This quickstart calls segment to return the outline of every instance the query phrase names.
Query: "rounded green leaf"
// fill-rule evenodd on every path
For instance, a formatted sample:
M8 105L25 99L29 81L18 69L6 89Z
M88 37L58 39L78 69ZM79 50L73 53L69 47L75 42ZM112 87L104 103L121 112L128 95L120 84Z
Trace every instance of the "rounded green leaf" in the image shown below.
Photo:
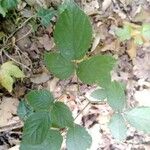
M56 53L46 53L44 56L44 62L48 70L52 73L57 77L61 79L66 79L72 75L74 71L75 67L73 63L70 61L62 57L60 54Z
M114 110L118 111L122 111L125 107L126 100L124 85L121 83L114 81L115 82L111 82L108 86L107 84L107 88L105 88L107 95L107 100L109 104Z
M150 107L136 107L138 108L134 108L130 110L125 113L125 116L128 122L134 127L139 130L143 131L147 133L150 133Z
M20 150L60 150L61 148L62 143L63 139L59 131L51 130L49 131L48 132L47 137L45 139L41 144L33 145L31 145L27 143L22 142L20 148Z
M121 114L114 114L111 119L109 123L109 128L111 132L111 133L116 140L117 138L117 140L121 141L125 140L127 131L127 127L125 122Z
M68 107L63 103L59 102L56 102L54 105L50 114L51 114L52 125L55 127L62 128L69 127L73 125L73 119L72 114Z
M82 127L78 125L74 125L76 126L69 128L67 135L66 143L67 145L67 149L70 150L88 150L86 149L90 148L92 142L92 138L91 137L85 129L85 128Z
M112 81L111 80L110 76L110 72L113 68L115 63L115 59L114 58L110 56L106 56L98 55L99 56L94 56L82 62L78 65L77 71L77 75L81 81L87 84L99 84L100 82L100 85L107 86L108 82Z
M105 89L96 89L96 90L92 92L90 96L94 98L95 99L97 99L97 103L98 102L102 101L107 98L107 95Z
M33 114L26 120L23 131L23 141L24 143L33 145L36 144L40 144L44 141L47 136L48 132L49 129L51 124L50 120L50 116L49 113L45 112L38 112Z
M32 106L34 110L38 111L45 110L50 110L51 107L53 103L54 99L52 95L49 91L45 90L33 90L31 91L26 95L28 103Z
M91 43L92 35L92 27L88 17L86 15L74 2L70 2L70 4L68 4L65 10L60 14L59 19L56 25L54 33L54 38L56 45L57 45L60 52L63 57L70 60L76 60L81 59L85 55L89 48Z

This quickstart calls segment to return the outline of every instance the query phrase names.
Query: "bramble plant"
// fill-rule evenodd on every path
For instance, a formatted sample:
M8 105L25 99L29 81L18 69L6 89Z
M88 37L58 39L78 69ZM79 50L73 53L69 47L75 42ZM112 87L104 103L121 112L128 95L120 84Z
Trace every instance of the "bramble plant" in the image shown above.
M81 9L72 1L68 0L62 5L58 21L55 26L54 37L55 42L58 48L58 51L51 53L45 53L44 58L44 62L48 70L52 73L57 77L63 80L68 79L71 75L76 74L81 81L86 84L95 84L102 88L91 93L91 97L94 97L95 99L94 103L98 103L106 99L107 101L114 111L112 118L108 126L112 134L115 138L119 140L123 140L126 138L127 126L127 122L131 125L140 130L150 133L150 128L149 124L150 120L149 116L150 112L150 107L140 107L129 109L126 103L125 89L125 85L121 83L115 81L111 81L111 77L110 72L115 65L116 60L112 56L108 55L87 56L88 51L90 47L92 40L92 27L89 19ZM67 150L85 150L89 148L91 144L92 140L90 136L86 130L82 127L78 125L74 124L74 120L72 116L71 112L68 107L64 104L54 99L50 92L43 90L38 91L34 90L29 92L26 96L26 100L20 102L18 109L18 114L25 123L23 131L23 137L20 149L23 150L29 149L27 150L60 150L62 144L63 138L60 133L61 129L66 129L67 134L66 139Z

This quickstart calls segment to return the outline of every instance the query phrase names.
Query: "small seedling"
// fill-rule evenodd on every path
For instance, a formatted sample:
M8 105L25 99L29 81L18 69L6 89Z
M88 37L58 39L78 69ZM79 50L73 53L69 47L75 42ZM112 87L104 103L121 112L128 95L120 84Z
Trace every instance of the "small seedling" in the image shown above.
M13 83L16 81L13 79L18 78L23 78L25 77L24 73L12 62L11 61L3 63L0 67L0 85L7 89L9 92L12 92L13 87Z

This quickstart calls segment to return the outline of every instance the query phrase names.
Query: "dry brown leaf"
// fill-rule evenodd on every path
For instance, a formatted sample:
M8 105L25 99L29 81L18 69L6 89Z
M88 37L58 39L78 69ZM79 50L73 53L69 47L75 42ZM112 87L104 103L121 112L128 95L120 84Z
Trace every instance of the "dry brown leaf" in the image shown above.
M44 34L43 37L39 37L39 41L43 46L46 50L51 50L54 46L54 41L52 37L51 40L47 34Z
M134 18L134 21L139 22L146 22L150 21L150 11L149 10L145 10L143 7L139 7L139 9Z
M104 0L104 2L102 4L102 10L105 11L106 11L111 4L112 2L112 0Z
M35 75L33 75L35 76L31 78L31 82L37 84L39 84L44 83L48 81L50 77L49 74L48 74L44 72L43 73Z
M137 47L134 42L133 39L130 44L130 47L127 51L128 54L132 60L136 57L137 51L136 49Z
M14 114L17 114L17 107L19 103L18 99L14 98L3 97L2 102L0 105L0 125L1 127L4 126L8 125L12 118Z
M91 50L91 52L95 50L98 45L100 41L100 39L101 37L99 33L98 32L95 36Z

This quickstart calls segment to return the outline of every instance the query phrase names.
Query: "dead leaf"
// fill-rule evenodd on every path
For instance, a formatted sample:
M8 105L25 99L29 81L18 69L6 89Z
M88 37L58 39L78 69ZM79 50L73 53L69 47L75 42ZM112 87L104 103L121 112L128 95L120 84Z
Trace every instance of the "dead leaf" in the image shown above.
M149 10L145 10L141 5L139 8L139 9L134 18L134 21L139 22L149 22L150 21L149 17L150 19L150 11Z
M104 2L102 4L102 10L105 11L106 11L111 4L112 2L112 0L104 0Z
M137 47L133 40L130 42L130 47L127 51L128 54L132 60L136 57L137 52L136 49Z
M48 74L44 72L41 74L33 75L35 76L31 78L31 82L37 84L39 84L44 83L48 81L50 77L49 74Z
M100 35L98 32L95 36L93 44L91 50L91 52L95 50L98 45L100 41L101 36Z
M0 105L0 125L1 127L4 126L8 125L12 118L15 113L16 116L17 112L17 107L19 103L18 99L14 98L3 97L2 102Z
M54 41L52 37L51 40L47 34L44 34L42 38L41 36L39 39L39 41L43 46L46 50L51 50L54 46Z

